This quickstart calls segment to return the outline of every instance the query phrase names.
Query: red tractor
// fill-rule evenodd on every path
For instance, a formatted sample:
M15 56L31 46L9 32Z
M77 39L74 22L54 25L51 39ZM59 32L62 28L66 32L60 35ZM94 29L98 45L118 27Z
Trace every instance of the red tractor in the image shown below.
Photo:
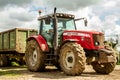
M56 7L53 14L45 15L46 16L41 16L37 19L40 21L40 25L39 34L38 36L33 36L28 38L27 41L26 52L25 56L26 60L26 63L28 70L33 71L43 71L45 68L45 66L53 66L53 65L60 69L65 73L68 75L79 75L83 72L85 68L86 62L92 65L94 70L98 73L108 74L114 70L116 62L115 55L112 49L104 45L104 34L100 32L80 31L76 30L75 21L79 19L75 19L74 20L75 16L70 14L56 13ZM84 19L85 23L85 25L87 21L83 18L80 18L80 19Z

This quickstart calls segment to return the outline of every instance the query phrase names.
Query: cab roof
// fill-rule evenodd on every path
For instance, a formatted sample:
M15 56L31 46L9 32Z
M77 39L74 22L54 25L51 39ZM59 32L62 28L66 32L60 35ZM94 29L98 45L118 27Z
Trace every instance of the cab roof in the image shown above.
M61 13L56 13L56 17L63 18L73 18L74 20L75 16L71 14ZM54 18L54 14L47 14L49 15L40 16L39 15L38 20L44 19L50 17Z

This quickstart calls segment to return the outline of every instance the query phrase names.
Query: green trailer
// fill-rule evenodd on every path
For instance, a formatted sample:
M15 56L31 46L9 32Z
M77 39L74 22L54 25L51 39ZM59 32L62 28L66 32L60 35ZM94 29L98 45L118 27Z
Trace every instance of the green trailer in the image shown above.
M7 66L10 62L11 61L17 61L21 64L25 63L24 62L24 58L26 45L26 39L31 36L36 35L37 35L37 30L31 29L16 28L14 29L8 30L0 33L0 66Z

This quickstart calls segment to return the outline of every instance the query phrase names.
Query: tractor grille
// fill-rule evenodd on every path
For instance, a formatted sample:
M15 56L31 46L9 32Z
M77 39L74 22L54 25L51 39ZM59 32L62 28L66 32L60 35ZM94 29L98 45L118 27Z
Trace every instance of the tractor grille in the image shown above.
M104 35L102 34L93 34L93 41L95 46L101 46L105 44L103 43L104 41Z

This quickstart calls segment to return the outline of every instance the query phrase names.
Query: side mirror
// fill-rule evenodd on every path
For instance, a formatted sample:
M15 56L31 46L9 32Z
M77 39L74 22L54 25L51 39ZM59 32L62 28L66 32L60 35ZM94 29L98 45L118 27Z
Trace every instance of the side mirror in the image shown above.
M82 20L84 20L84 24L86 27L88 22L86 18L77 18L79 19L75 19L75 21Z
M84 18L84 25L87 26L88 21L86 20L88 19Z

